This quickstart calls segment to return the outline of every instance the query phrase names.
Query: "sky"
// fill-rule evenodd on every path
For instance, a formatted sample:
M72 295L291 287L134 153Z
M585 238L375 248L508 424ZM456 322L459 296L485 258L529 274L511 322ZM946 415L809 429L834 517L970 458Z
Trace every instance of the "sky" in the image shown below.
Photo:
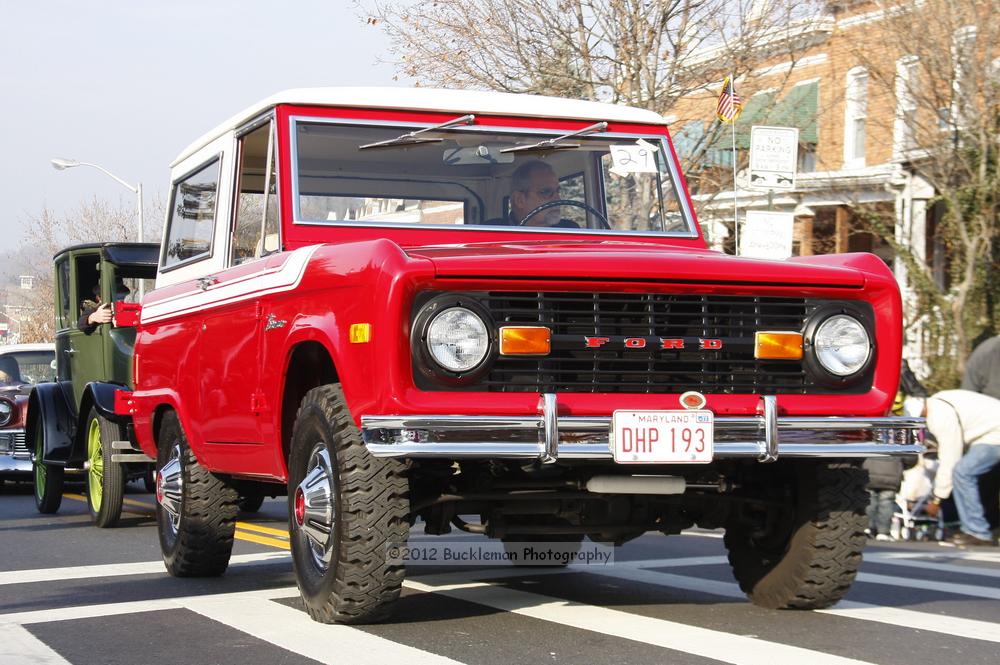
M394 81L395 67L378 61L390 59L389 42L380 29L365 24L363 11L348 0L294 0L286 2L259 0L36 0L3 2L0 69L0 257L23 245L26 218L47 209L62 217L94 197L125 207L135 206L135 195L97 170L85 166L57 172L49 162L55 156L98 164L132 185L142 182L148 217L153 201L167 198L170 162L193 140L242 109L280 90L298 87L350 85L404 86L407 80Z

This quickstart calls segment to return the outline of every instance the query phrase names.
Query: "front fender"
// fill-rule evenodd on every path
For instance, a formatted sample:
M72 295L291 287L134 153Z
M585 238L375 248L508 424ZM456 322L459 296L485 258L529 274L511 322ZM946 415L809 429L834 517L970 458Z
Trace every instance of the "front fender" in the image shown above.
M34 387L29 396L26 423L26 440L33 449L38 435L43 436L42 461L49 464L65 465L73 460L73 446L77 423L76 413L61 384L57 383L42 383Z

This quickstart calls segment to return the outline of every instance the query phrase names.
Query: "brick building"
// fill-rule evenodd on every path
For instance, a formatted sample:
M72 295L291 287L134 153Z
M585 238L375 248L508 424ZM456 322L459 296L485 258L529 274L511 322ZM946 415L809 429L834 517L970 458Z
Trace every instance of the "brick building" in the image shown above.
M731 126L718 123L713 116L721 84L719 80L680 100L669 116L676 149L687 164L692 196L710 244L733 253L734 198L741 221L747 209L794 212L793 253L799 255L855 251L873 251L893 267L906 294L906 268L883 238L868 231L875 218L901 243L910 246L919 260L934 266L935 280L947 280L940 240L932 233L941 210L932 203L937 191L921 174L919 132L943 132L946 124L919 107L915 91L918 85L949 86L955 81L926 81L926 67L918 74L918 58L893 31L902 12L915 17L928 8L919 0L889 3L869 0L827 1L824 13L772 29L774 46L760 38L755 45L764 62L735 82L745 108L736 124L735 140L738 169L734 194ZM747 183L745 168L752 125L796 126L800 132L798 171L794 191L766 192ZM951 56L960 63L958 49L975 37L976 26L961 26L952 32ZM717 55L709 50L699 56L708 63ZM920 357L920 349L911 346L909 356ZM938 111L944 118L949 110L946 106Z

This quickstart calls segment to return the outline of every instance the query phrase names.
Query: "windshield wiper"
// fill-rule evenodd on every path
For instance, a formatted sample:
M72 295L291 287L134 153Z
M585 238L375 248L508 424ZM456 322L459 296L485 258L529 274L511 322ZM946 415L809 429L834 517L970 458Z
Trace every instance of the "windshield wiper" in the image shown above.
M561 141L567 139L603 131L607 129L608 123L603 121L574 132L528 145L501 149L501 153L574 149L580 147L580 144L560 144Z
M358 146L359 150L392 146L442 142L441 138L420 137L419 135L426 132L445 129L461 124L469 125L473 123L475 116L471 114L468 114L440 124L413 131L399 136L395 138Z

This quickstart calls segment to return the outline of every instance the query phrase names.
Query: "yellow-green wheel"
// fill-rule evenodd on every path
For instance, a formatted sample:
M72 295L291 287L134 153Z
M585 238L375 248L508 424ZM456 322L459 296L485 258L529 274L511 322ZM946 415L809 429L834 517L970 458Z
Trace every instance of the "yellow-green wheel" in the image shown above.
M112 461L113 450L112 442L122 436L121 428L116 424L104 418L92 407L89 412L86 423L85 435L87 459L87 489L88 503L95 525L102 528L115 526L121 517L125 481L122 465Z
M41 513L46 514L56 513L60 507L62 496L64 470L62 466L47 464L43 461L44 451L44 436L41 422L36 422L34 440L33 464L34 472L34 495L37 510Z

